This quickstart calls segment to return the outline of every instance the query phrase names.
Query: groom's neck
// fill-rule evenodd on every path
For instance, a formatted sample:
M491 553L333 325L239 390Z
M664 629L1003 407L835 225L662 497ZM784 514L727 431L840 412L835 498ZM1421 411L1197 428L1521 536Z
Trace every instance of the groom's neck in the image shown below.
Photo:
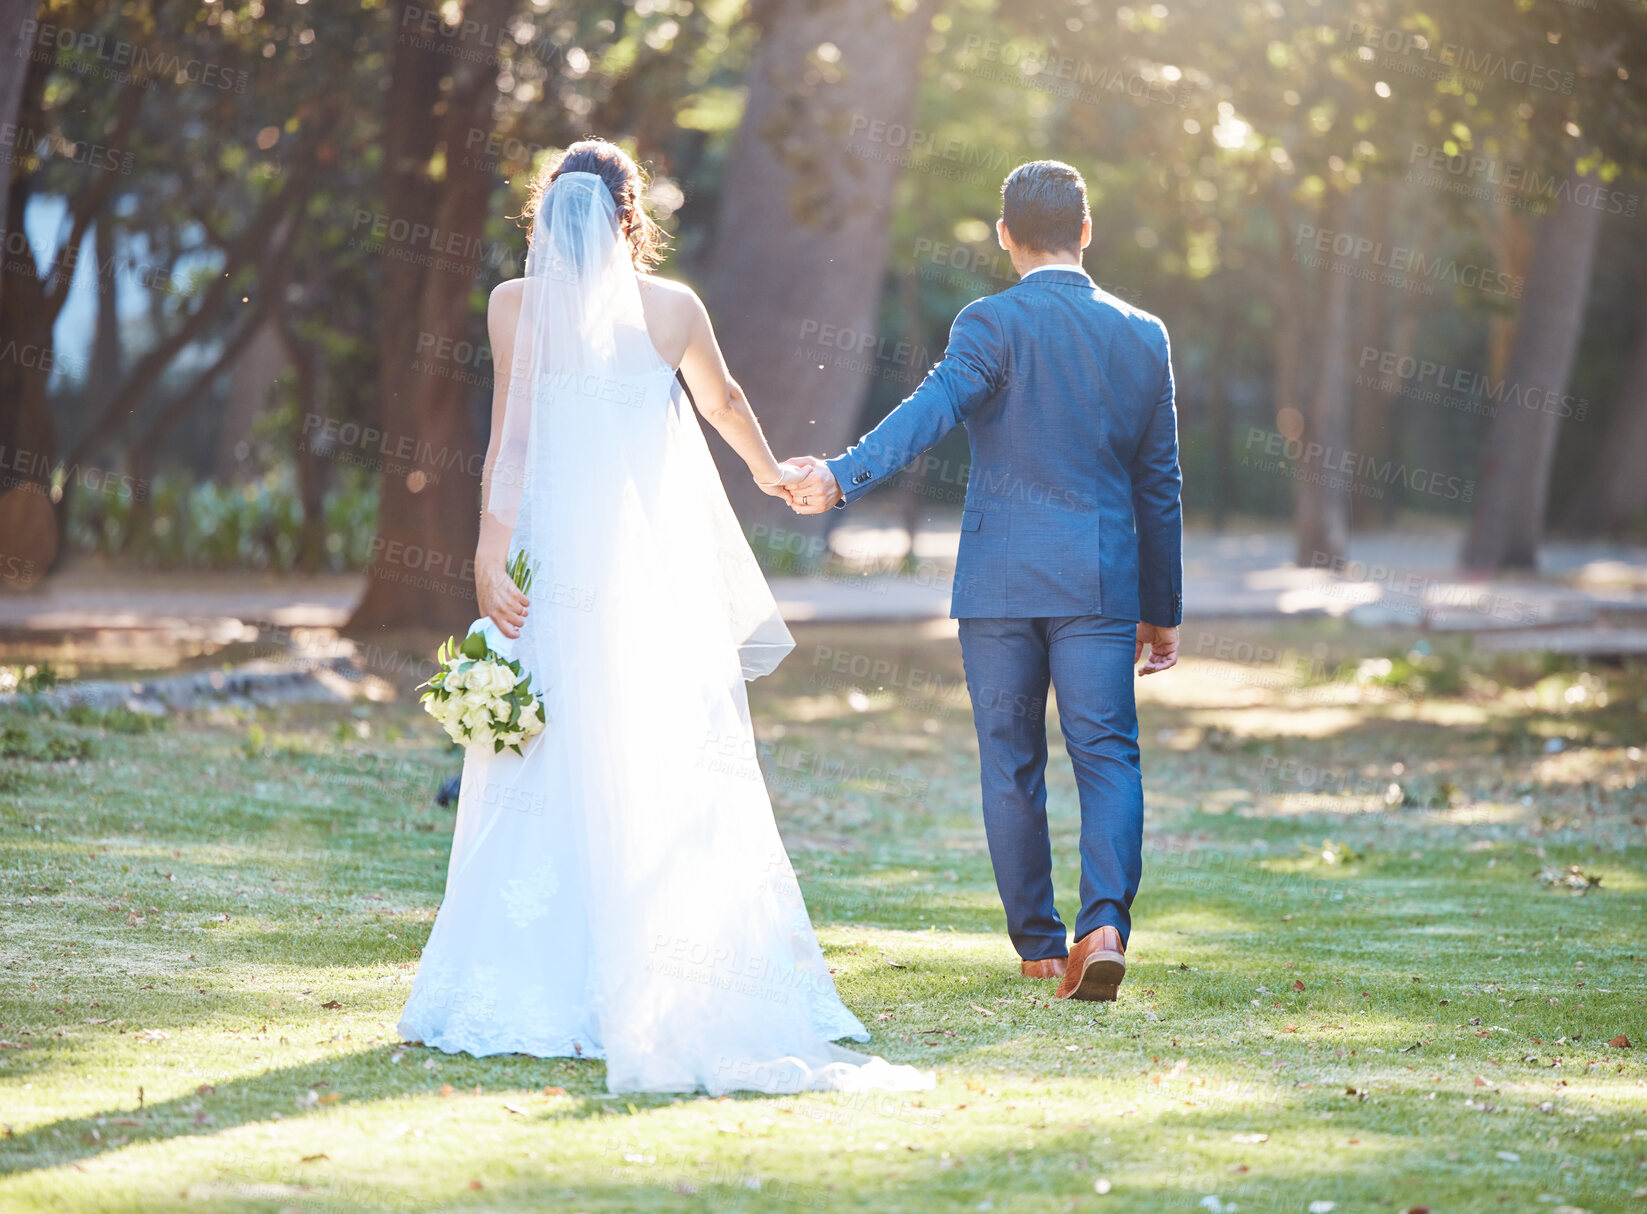
M1014 269L1020 278L1031 271L1041 267L1053 265L1081 265L1082 259L1080 250L1044 251L1015 250L1011 258Z

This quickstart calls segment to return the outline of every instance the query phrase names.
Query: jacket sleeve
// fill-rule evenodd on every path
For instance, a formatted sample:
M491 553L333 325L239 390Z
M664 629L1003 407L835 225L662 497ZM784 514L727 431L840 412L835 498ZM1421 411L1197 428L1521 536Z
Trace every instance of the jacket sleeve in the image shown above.
M1160 626L1178 626L1182 619L1182 544L1181 475L1178 454L1174 379L1171 366L1170 341L1163 326L1164 362L1161 387L1130 466L1134 520L1139 550L1139 607L1142 620Z
M827 463L843 494L841 506L867 492L944 437L998 390L1005 378L1005 341L998 325L980 299L963 309L953 324L944 357L913 392L852 448Z

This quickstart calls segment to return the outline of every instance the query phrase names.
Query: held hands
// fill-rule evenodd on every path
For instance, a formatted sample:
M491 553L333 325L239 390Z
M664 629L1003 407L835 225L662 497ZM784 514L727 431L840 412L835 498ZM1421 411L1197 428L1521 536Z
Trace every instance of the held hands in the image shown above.
M1179 628L1158 626L1146 623L1138 623L1134 663L1139 661L1146 646L1150 649L1149 659L1138 670L1140 677L1169 669L1176 664L1179 644Z
M821 513L835 505L843 495L833 475L823 461L811 456L801 456L779 464L780 480L772 483L757 482L763 491L770 495L784 498L796 513L804 515Z

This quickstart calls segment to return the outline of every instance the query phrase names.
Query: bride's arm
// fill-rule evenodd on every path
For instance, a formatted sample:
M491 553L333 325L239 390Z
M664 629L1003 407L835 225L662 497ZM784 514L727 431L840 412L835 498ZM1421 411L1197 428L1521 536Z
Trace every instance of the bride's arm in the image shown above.
M513 475L518 483L524 474L525 444L520 441L520 428L515 426L506 440L505 422L520 301L518 290L502 283L489 297L488 326L494 371L494 384L490 438L481 476L481 517L475 561L476 593L482 615L490 617L502 633L511 638L517 637L527 614L528 598L507 575L508 550L513 530L513 509L507 519L492 512L492 486L499 460L503 461L506 476Z
M779 486L800 481L801 471L776 461L746 395L731 375L715 337L706 309L695 294L684 294L682 305L688 309L688 339L679 369L699 413L741 457L762 489L775 496L785 496Z

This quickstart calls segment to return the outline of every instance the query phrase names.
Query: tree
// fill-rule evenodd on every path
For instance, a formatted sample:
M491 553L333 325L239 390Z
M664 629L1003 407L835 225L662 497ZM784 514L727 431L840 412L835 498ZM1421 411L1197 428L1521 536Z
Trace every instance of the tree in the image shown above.
M1569 520L1575 525L1619 532L1647 521L1647 308L1642 309L1617 401L1603 430L1589 491L1575 497ZM1647 271L1641 278L1647 283Z
M762 36L748 75L748 99L722 184L706 297L728 365L753 402L776 455L837 454L852 438L869 383L859 366L874 359L879 305L887 261L894 191L909 151L923 45L933 9L932 0L901 5L888 0L764 0L753 10ZM779 516L736 461L722 452L722 465L734 505L746 523ZM802 522L783 511L786 527Z
M1603 215L1600 209L1563 200L1539 222L1506 379L1511 399L1502 402L1492 421L1474 513L1461 558L1465 568L1484 570L1512 568L1536 569L1561 411L1553 402L1563 397L1581 334L1592 267Z
M0 126L15 127L22 100L26 73L15 69L16 65L23 62L28 44L26 23L39 9L38 0L0 0L0 61L10 65L5 73L0 74ZM9 190L0 191L0 250L5 248L4 236L9 232Z
M444 27L438 32L397 36L385 102L383 177L385 252L379 358L381 424L391 449L410 453L382 471L379 532L364 594L346 626L354 636L408 626L407 601L418 603L417 622L441 631L462 631L476 611L472 558L478 533L478 458L484 448L470 414L463 380L420 363L421 342L462 339L473 315L472 293L495 189L490 163L462 155L471 131L491 131L500 62L464 44L464 33ZM501 34L511 13L512 0L470 0L461 13L465 27ZM399 0L397 29L418 28L423 6ZM413 244L401 233L428 233ZM426 239L439 255L427 257Z

